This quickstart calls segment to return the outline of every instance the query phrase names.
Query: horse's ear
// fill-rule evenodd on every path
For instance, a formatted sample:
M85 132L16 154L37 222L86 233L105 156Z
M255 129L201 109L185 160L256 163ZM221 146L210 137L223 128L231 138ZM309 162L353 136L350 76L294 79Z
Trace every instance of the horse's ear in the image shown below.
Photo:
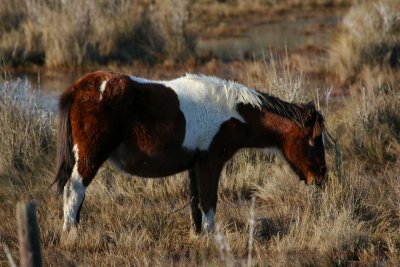
M316 120L317 112L315 106L313 102L310 102L306 104L305 112L304 117L304 123L306 127L311 127L315 124Z
M313 101L311 101L306 104L307 109L309 109L316 110L315 105Z
M304 114L305 112L304 119L304 123L305 127L312 127L312 137L313 139L317 137L317 136L321 134L324 127L324 120L321 114L317 111L315 106L313 102L309 102L306 106L305 109Z

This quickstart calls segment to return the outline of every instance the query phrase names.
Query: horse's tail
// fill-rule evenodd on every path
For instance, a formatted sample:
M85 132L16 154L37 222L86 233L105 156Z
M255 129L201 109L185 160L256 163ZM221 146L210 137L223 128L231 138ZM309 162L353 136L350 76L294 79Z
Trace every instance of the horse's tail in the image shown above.
M57 187L56 192L58 197L62 193L64 187L70 178L75 162L72 146L71 128L70 117L70 111L74 96L73 90L69 90L63 94L60 100L59 105L58 123L57 130L57 174L54 180L53 185L57 182Z

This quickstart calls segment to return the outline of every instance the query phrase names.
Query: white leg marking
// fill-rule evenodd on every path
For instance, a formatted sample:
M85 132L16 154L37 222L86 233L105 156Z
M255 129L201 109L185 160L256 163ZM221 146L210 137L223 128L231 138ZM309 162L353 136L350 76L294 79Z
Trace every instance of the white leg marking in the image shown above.
M85 192L85 187L82 182L82 178L78 171L78 148L76 144L73 149L75 156L75 164L71 176L70 181L65 185L63 199L64 197L64 205L63 209L64 213L64 219L63 230L68 231L73 226L77 223L78 210L83 200Z
M99 89L100 93L100 99L98 100L102 100L102 96L104 91L105 91L107 80L104 80L101 84Z
M215 213L213 209L212 208L206 213L202 212L202 220L203 228L208 232L210 232L214 227L214 223Z

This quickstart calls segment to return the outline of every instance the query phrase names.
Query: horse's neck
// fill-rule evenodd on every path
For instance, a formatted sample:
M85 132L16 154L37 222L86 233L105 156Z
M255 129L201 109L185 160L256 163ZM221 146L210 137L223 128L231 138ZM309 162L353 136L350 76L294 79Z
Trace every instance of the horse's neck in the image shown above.
M249 146L256 147L266 147L264 148L273 147L280 148L286 136L293 132L299 130L298 125L294 121L273 112L264 109L260 110L256 108L246 105L239 108L239 112L247 122L249 129L249 135L250 139L249 142Z
M286 135L290 133L299 129L299 126L294 121L283 116L275 113L273 112L266 112L266 114L264 117L264 122L266 127L271 130L281 135Z

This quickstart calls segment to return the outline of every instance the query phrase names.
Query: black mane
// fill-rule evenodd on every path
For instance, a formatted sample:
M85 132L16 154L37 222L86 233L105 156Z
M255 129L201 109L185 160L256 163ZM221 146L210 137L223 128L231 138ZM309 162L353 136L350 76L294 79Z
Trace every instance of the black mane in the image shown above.
M291 103L287 102L276 97L265 93L261 93L262 97L263 107L268 111L275 113L288 119L294 122L300 126L304 127L304 113L307 107L306 105Z

